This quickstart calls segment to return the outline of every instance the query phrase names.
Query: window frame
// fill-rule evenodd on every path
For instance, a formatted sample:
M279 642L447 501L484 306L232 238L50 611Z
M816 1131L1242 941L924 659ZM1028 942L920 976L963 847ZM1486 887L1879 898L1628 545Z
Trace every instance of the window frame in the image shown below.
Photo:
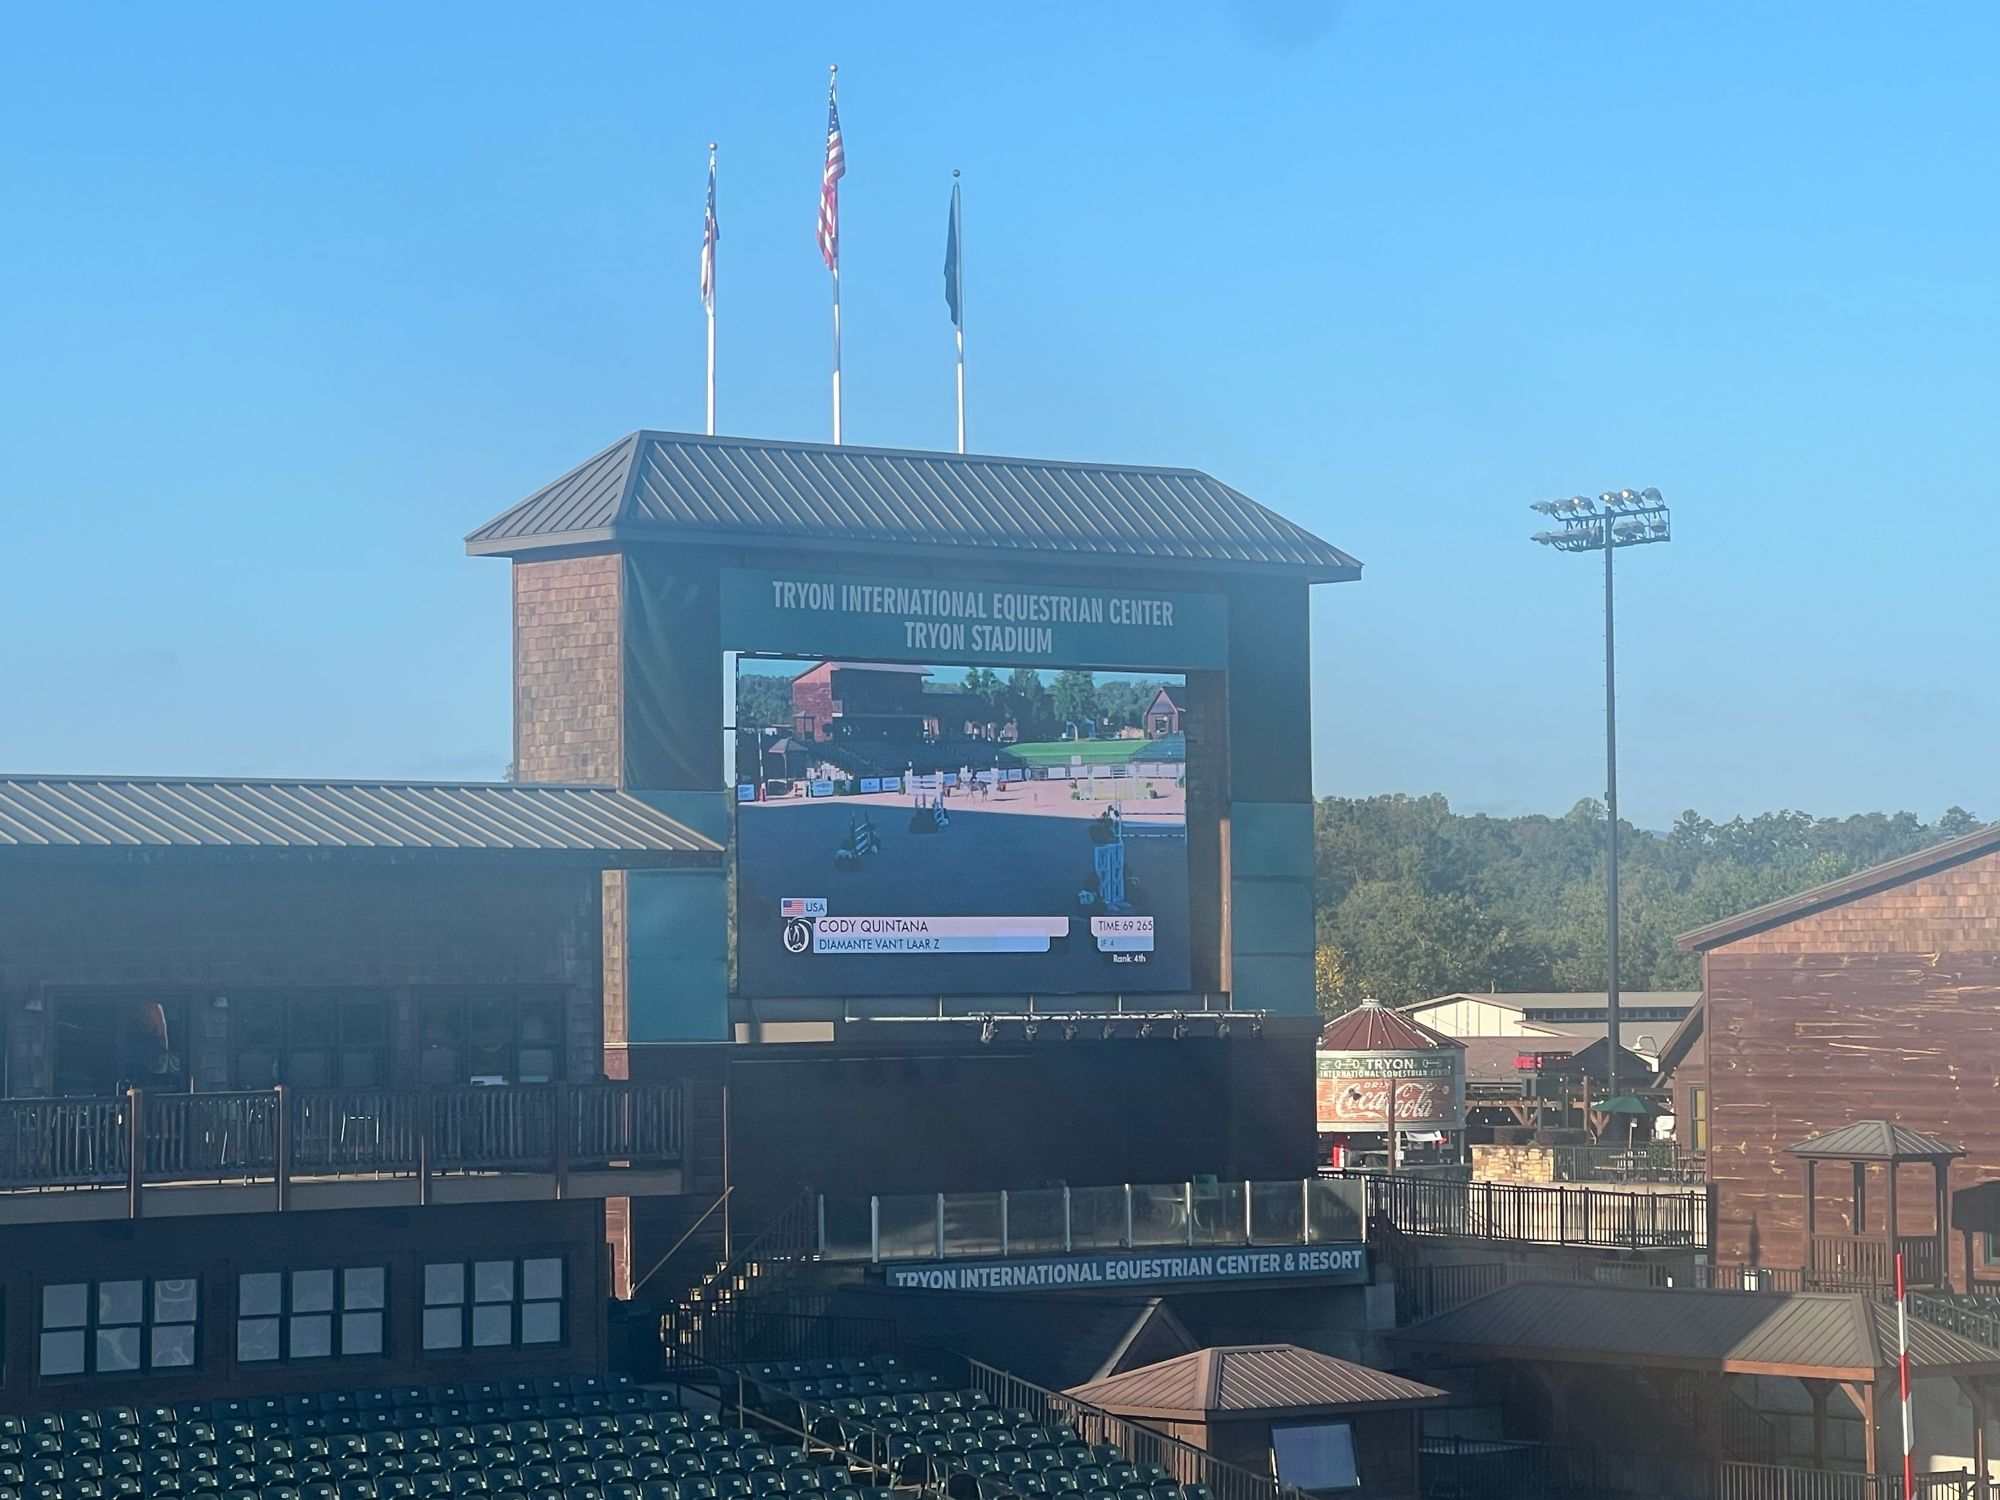
M48 1278L36 1283L37 1309L33 1367L37 1384L56 1384L183 1375L201 1371L205 1352L203 1330L204 1278L192 1271L185 1274L114 1274L76 1278ZM138 1363L134 1368L99 1368L99 1335L103 1330L135 1328L139 1335ZM102 1287L136 1282L140 1289L140 1308L138 1321L105 1321L102 1316ZM51 1373L46 1368L46 1344L50 1334L80 1334L83 1339L83 1367L78 1371ZM79 1286L86 1291L83 1322L49 1326L47 1293L56 1288ZM157 1316L159 1284L189 1282L193 1289L193 1307L190 1319L161 1320ZM188 1329L191 1347L187 1362L156 1363L154 1335L157 1329Z
M352 990L271 990L240 993L232 1000L233 1012L228 1041L230 1078L237 1089L266 1089L279 1082L291 1087L338 1089L375 1089L390 1086L395 1013L394 994L383 989L364 988ZM300 1006L316 1003L333 1006L333 1037L329 1043L305 1043L298 1038ZM299 1084L292 1076L294 1055L317 1052L328 1054L330 1081L325 1084ZM245 1043L243 1013L267 1007L277 1012L275 1042ZM350 1040L351 1012L370 1005L378 1011L380 1024L374 1040ZM373 1056L373 1083L345 1082L345 1067L350 1054L365 1052ZM269 1051L274 1061L275 1078L251 1077L245 1069L246 1055Z
M416 992L415 1003L416 1069L420 1085L440 1087L467 1087L476 1079L498 1077L507 1083L554 1083L568 1078L568 993L548 986L496 986L488 988L457 988ZM498 1002L507 1012L504 1032L505 1070L499 1073L473 1072L472 1057L475 1047L473 1024L474 1008L485 1002ZM528 1042L524 1036L524 1023L530 1006L546 1006L551 1023L550 1037L544 1042ZM548 1051L552 1067L546 1075L523 1079L521 1057L528 1051ZM427 1053L448 1048L455 1064L450 1077L427 1075ZM444 1019L446 1040L433 1048L431 1027L435 1019Z
M1350 1494L1364 1488L1365 1480L1360 1462L1361 1452L1355 1433L1356 1424L1352 1416L1343 1416L1306 1420L1271 1423L1270 1430L1273 1477L1285 1487L1304 1490L1308 1494ZM1352 1484L1307 1487L1285 1476L1278 1450L1278 1436L1280 1432L1315 1431L1334 1428L1346 1430L1348 1453L1355 1479Z
M571 1342L571 1280L567 1253L554 1252L423 1261L419 1289L419 1356L426 1358L476 1357L499 1352L529 1353L567 1348ZM558 1334L553 1340L527 1340L522 1336L526 1309L554 1306L558 1320ZM511 1292L507 1298L479 1299L477 1279L480 1266L508 1266ZM552 1262L557 1267L558 1291L553 1297L526 1297L528 1265ZM498 1308L508 1309L508 1339L504 1342L478 1342L478 1311ZM430 1272L454 1267L460 1275L458 1300L431 1301ZM430 1334L431 1315L456 1312L457 1343L433 1345Z
M1686 1147L1691 1151L1707 1151L1709 1147L1711 1102L1707 1085L1690 1083L1686 1090L1688 1123Z
M347 1364L391 1357L391 1267L387 1261L352 1264L316 1265L240 1270L236 1273L236 1299L232 1317L234 1361L239 1366L258 1368ZM329 1322L330 1346L326 1354L298 1354L292 1349L293 1319L325 1315ZM245 1313L243 1281L250 1276L280 1276L279 1312L271 1313ZM298 1309L295 1304L295 1277L326 1271L333 1277L333 1297L328 1308ZM269 1358L245 1357L242 1351L242 1328L246 1322L277 1324L278 1354ZM354 1272L379 1272L383 1289L379 1303L371 1307L349 1306L348 1276ZM373 1314L377 1320L378 1342L374 1350L347 1351L346 1320L349 1315Z

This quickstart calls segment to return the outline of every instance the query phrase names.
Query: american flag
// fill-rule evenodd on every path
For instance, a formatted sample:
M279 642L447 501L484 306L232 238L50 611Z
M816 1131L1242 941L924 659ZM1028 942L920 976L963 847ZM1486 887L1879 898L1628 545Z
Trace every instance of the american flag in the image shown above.
M834 84L830 80L828 134L819 213L817 238L826 266L837 273L839 257L839 232L838 183L845 173L844 146L838 116Z
M707 311L712 314L715 309L715 260L719 231L716 213L716 171L714 154L712 149L706 201L704 239L701 256L700 279L701 298Z

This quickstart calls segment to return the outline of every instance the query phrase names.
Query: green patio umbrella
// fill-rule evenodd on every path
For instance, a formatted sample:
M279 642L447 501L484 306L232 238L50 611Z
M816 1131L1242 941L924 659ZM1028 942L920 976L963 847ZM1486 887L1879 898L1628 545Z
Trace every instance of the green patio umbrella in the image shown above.
M1658 1106L1637 1096L1625 1094L1594 1102L1589 1107L1595 1112L1632 1115L1649 1115L1661 1112Z

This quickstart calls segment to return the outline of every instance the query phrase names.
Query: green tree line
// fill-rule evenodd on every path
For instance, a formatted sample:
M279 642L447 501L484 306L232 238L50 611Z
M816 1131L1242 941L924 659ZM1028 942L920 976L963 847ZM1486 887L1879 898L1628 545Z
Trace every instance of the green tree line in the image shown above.
M1321 1009L1336 1013L1368 995L1397 1004L1456 990L1600 990L1605 983L1604 805L1587 798L1562 816L1495 817L1454 813L1442 795L1326 798L1315 807L1317 979ZM1673 946L1681 932L1975 830L1981 821L1955 805L1928 825L1909 812L1819 818L1792 810L1717 823L1689 810L1663 836L1620 823L1620 983L1628 990L1695 989L1699 983L1699 963Z

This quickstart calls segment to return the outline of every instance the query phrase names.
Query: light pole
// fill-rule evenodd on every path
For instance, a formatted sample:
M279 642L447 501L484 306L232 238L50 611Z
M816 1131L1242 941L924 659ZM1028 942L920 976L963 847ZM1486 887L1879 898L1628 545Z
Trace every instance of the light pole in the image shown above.
M1604 572L1607 849L1607 1056L1605 1098L1617 1097L1620 1035L1617 755L1616 748L1614 589L1613 554L1618 548L1670 541L1670 513L1657 488L1636 492L1629 489L1602 493L1596 503L1581 495L1564 500L1536 502L1531 509L1560 523L1560 529L1534 533L1533 541L1572 553L1603 552Z

